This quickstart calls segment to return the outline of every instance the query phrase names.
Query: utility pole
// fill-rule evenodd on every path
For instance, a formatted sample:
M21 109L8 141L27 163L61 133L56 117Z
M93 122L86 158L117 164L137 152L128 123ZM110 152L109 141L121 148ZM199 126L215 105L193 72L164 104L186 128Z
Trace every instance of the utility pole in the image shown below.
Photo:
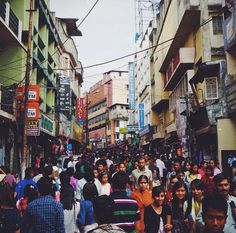
M88 119L88 106L89 102L88 95L88 91L86 94L86 124L85 128L86 126L85 131L85 135L86 147L86 149L89 144L89 134Z
M26 64L25 81L24 99L23 118L24 116L23 121L24 121L23 126L22 145L22 149L21 168L21 176L23 179L24 173L24 172L28 164L28 147L27 128L27 120L28 106L27 108L28 102L28 96L30 79L31 63L31 55L32 39L33 21L34 1L35 0L30 0L30 9L26 11L30 12L29 13L29 31L28 35L27 54Z
M190 158L191 159L192 159L191 148L191 139L192 141L191 133L191 129L189 120L190 116L189 102L189 98L190 98L188 93L187 92L185 96L186 108L186 131L187 141L188 155Z

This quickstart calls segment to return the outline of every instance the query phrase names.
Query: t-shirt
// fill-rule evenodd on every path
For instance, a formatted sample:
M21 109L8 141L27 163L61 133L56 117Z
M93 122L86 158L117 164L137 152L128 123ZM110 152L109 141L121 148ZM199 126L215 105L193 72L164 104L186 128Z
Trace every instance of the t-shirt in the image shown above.
M133 232L135 228L134 223L140 219L139 211L137 203L137 201L132 199L128 197L127 196L125 191L115 191L110 194L110 196L114 201L115 202L113 214L113 218L112 223L117 226L121 228L126 232Z
M151 170L149 170L146 166L144 171L142 171L138 168L132 171L132 174L131 179L134 183L135 181L135 188L139 189L138 180L141 175L146 175L148 178L149 183L151 180L152 182L152 174Z
M171 215L171 209L169 205L164 204L162 208L162 212L160 215L156 213L151 204L145 208L144 214L145 232L148 233L156 233L159 231L160 223L163 221L164 226L166 224L167 216L167 215Z
M231 210L230 202L234 202L236 206L236 197L229 195L227 202L228 206L227 213L227 218L226 223L224 227L224 233L228 233L235 232L236 220L235 222L234 218L232 214L232 208Z
M17 200L18 200L23 197L24 191L25 186L29 184L32 185L37 188L37 184L31 179L24 179L18 183L15 189L16 194L17 192L17 198L16 196Z

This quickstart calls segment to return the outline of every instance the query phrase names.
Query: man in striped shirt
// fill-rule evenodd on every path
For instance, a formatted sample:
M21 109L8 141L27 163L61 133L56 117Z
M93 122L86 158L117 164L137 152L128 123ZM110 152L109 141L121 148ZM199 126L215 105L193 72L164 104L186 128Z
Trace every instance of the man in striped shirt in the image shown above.
M112 188L113 192L109 196L114 200L115 204L114 210L113 213L113 219L112 223L121 228L126 232L131 233L131 232L135 232L135 221L139 220L140 219L138 206L136 201L128 197L126 193L126 186L128 181L128 177L125 173L119 172L118 172L113 176L112 181Z

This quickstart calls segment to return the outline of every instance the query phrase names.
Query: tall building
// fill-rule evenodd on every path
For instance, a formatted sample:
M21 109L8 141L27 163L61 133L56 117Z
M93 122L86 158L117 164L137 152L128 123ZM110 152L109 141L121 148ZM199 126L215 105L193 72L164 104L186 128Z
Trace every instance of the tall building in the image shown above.
M236 0L223 0L224 12L223 30L224 36L224 47L226 56L227 66L227 77L225 85L226 93L226 101L228 113L228 118L219 119L217 123L218 123L217 127L218 127L220 134L218 134L218 156L221 163L226 172L230 171L228 161L230 161L230 158L236 157L236 146L235 142L236 138L236 107L235 103L236 99L235 93L236 83L236 68L235 70L236 62L236 54L235 50L236 46Z
M42 157L52 154L52 144L58 135L56 122L59 112L63 114L62 108L63 103L58 103L59 94L62 93L62 88L58 86L59 70L69 69L65 76L70 78L71 89L69 89L69 115L74 117L75 113L74 108L76 98L80 95L80 86L82 82L82 67L80 62L78 62L78 54L71 36L78 36L81 34L76 27L76 19L56 19L54 14L50 10L50 0L35 0L32 23L32 52L30 61L31 65L29 93L29 98L27 112L27 119L28 151L29 155L27 165L32 164L35 155L39 153ZM3 131L0 135L1 150L0 157L0 164L10 166L10 169L19 170L21 161L23 117L22 113L23 107L26 63L28 35L29 33L29 17L30 1L24 0L20 1L16 0L0 1L0 32L1 36L0 43L0 64L1 68L0 72L1 94L1 117L0 121ZM67 117L67 120L71 123L71 119ZM62 124L59 119L59 124L60 128Z
M92 145L94 149L102 148L113 145L118 144L125 140L128 133L127 131L128 113L128 71L119 71L113 70L103 74L103 79L91 87L89 93L87 93L88 115L88 128L89 136L89 140Z
M193 1L189 0L185 1L177 0L175 1L168 0L164 1L160 1L160 10L155 20L151 21L143 40L145 42L147 34L149 41L149 75L151 94L151 124L153 132L148 142L149 149L153 149L163 153L176 153L180 155L189 156L196 160L213 158L217 158L218 148L217 139L218 135L217 130L217 123L218 119L227 117L226 98L224 84L226 80L226 69L225 56L223 48L222 15L222 6L221 1ZM136 67L136 72L145 74L140 67Z
M151 83L150 56L149 45L150 47L149 40L150 31L152 28L152 21L151 21L148 28L142 38L137 43L137 51L145 51L141 53L138 53L135 57L135 111L136 121L139 126L140 145L144 147L149 147L152 135L151 118Z

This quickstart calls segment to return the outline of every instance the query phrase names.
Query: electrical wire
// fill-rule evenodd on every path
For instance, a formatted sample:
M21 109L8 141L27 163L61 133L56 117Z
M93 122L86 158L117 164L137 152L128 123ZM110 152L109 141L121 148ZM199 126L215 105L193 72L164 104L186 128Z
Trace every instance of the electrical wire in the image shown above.
M78 29L90 14L98 3L99 1L100 0L96 0L96 1L88 12L81 21L77 27L77 29ZM59 47L57 47L55 51L51 54L51 58L52 57L59 51ZM65 44L71 37L68 37L62 44L61 46ZM41 65L47 61L49 60L47 59L46 59L39 65Z
M22 58L21 58L13 61L9 63L7 63L0 65L0 67L7 66L11 64L13 64L22 60L26 59L26 57Z

